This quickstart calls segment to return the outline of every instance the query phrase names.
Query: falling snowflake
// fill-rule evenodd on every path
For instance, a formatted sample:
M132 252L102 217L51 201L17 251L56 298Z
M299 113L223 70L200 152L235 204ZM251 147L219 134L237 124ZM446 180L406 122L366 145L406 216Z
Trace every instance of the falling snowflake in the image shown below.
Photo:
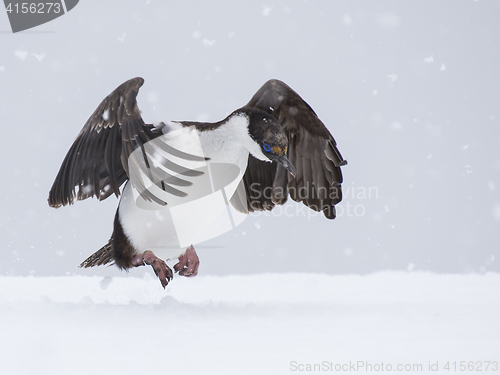
M24 61L28 55L28 51L22 50L16 50L14 53L16 57L17 57L21 60Z
M34 53L30 54L35 57L39 62L43 62L42 61L46 56L46 54L44 53L38 54Z
M396 74L388 74L387 77L393 82L395 82L398 77Z
M124 42L126 34L125 30L122 35L119 37L117 37L117 40L122 43Z
M264 5L263 12L262 12L264 16L269 16L272 10L272 6L270 6Z
M210 47L214 45L215 43L215 39L211 40L210 40L206 38L202 40L202 42L205 47Z
M351 25L353 21L351 17L352 16L350 16L346 14L342 16L342 20L344 24L349 26L350 25Z
M434 58L433 55L430 56L424 59L425 64L426 63L430 63L434 62Z

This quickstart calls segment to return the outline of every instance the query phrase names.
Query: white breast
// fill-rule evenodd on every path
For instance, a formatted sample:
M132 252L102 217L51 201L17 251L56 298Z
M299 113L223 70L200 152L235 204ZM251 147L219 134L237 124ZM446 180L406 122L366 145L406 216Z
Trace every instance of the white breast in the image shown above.
M173 206L162 206L152 203L143 202L138 205L138 199L142 199L134 188L132 183L127 182L123 192L119 207L120 220L125 233L134 247L139 253L150 249L158 256L165 259L175 259L185 252L187 246L197 243L228 231L237 223L243 220L235 210L226 204L236 189L245 172L248 160L249 151L244 143L249 143L245 137L251 141L247 131L248 119L245 115L232 117L228 122L215 129L200 132L193 128L183 128L175 123L167 123L169 128L166 135L168 144L179 150L193 154L200 155L199 145L204 156L210 159L208 163L224 163L237 166L240 172L231 176L232 182L223 188L195 201ZM199 139L198 147L193 140L193 135ZM194 177L193 184L198 183Z

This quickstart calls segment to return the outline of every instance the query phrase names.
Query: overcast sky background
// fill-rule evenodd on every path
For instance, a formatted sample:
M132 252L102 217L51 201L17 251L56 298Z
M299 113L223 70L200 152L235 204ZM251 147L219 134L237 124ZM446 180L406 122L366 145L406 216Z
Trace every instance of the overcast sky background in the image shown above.
M125 80L139 75L146 79L137 99L145 121L180 120L218 121L247 102L266 80L277 77L291 86L310 104L334 136L349 166L344 167L344 199L333 222L292 202L287 215L281 209L269 215L253 215L233 231L198 246L202 274L237 274L300 271L336 274L373 272L380 270L428 270L442 273L500 271L500 112L500 44L500 1L264 1L134 1L107 2L86 0L60 18L26 32L11 34L6 12L0 12L0 97L1 151L0 275L120 274L113 268L78 270L77 265L109 240L117 201L113 196L103 203L91 199L57 210L47 207L48 192L65 155L82 126L103 98ZM132 271L135 276L150 272L149 267Z

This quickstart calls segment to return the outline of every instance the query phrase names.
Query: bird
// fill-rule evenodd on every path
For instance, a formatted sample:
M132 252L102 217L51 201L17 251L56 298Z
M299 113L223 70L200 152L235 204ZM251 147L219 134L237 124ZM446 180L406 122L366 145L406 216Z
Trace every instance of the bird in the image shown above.
M310 106L288 84L276 79L268 80L253 96L247 104L235 110L222 120L217 122L167 121L154 124L145 124L137 103L138 92L145 80L137 76L121 84L102 101L86 122L65 157L49 192L48 205L57 208L92 197L102 200L114 195L119 199L111 236L108 242L79 265L83 268L109 264L125 270L145 265L152 267L163 288L172 280L174 273L187 277L198 275L200 261L192 242L209 225L218 223L217 214L208 209L195 210L200 201L197 197L207 183L198 182L207 176L207 170L194 166L211 163L225 166L219 175L228 180L223 183L224 201L241 215L257 211L269 211L291 199L323 214L328 220L336 217L335 207L342 199L342 173L340 168L348 163L342 156L332 135ZM165 261L178 259L172 270ZM192 199L183 205L175 202L187 198ZM177 216L180 207L190 207ZM179 227L185 232L181 236Z

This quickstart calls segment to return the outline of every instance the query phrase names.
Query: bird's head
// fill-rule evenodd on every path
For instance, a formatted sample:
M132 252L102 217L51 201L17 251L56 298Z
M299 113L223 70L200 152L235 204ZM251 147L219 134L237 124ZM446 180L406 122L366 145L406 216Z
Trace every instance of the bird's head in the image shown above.
M279 124L275 117L264 111L253 109L247 113L249 119L248 130L250 137L253 141L253 145L249 149L250 153L256 158L263 161L275 161L284 167L295 177L295 169L287 157L288 147L288 138L283 128Z

